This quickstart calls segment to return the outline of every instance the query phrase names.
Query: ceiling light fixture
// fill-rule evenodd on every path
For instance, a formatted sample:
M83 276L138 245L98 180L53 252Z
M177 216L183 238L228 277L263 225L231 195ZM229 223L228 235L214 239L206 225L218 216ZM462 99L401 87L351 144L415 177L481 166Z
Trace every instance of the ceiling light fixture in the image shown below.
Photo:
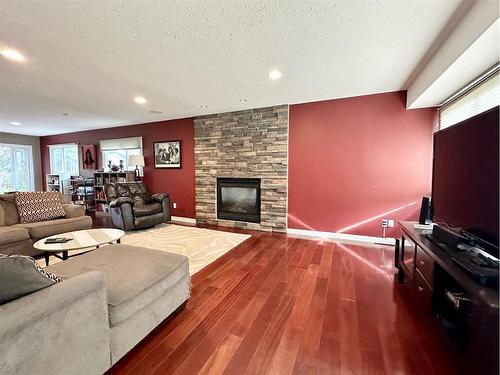
M25 61L25 57L19 52L15 50L11 49L5 49L0 51L0 54L9 59L12 60L19 62Z
M207 109L208 107L208 105L200 105L201 108Z
M162 114L162 112L157 110L150 110L149 113L154 114Z
M143 104L147 103L147 101L144 97L140 96L136 96L135 98L134 96L134 101L138 104Z
M22 124L20 122L12 121L14 122L10 122L10 124L15 126L19 126Z
M244 98L240 99L240 102L246 102L249 100L247 99Z
M282 73L280 71L276 70L271 70L268 75L269 79L273 80L277 80L281 78L282 77Z

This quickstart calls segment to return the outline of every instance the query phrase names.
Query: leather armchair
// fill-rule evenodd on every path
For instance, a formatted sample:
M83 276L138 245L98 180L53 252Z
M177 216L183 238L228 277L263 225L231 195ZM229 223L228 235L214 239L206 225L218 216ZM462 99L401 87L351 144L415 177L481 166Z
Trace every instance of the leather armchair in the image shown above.
M166 193L150 194L146 186L141 182L128 182L124 183L105 183L104 188L107 203L109 204L113 223L117 227L127 231L153 227L158 224L171 220L170 205L169 195Z

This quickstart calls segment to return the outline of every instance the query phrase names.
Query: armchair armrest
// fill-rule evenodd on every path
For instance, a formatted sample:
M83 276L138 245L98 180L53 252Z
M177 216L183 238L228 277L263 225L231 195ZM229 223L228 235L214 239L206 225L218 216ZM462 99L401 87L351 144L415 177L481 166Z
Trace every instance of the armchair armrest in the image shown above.
M82 205L68 204L62 204L64 210L66 215L64 216L67 218L73 218L83 216L85 215L85 209Z
M170 197L168 193L157 193L152 195L151 196L151 201L161 203L163 199Z
M131 205L132 206L134 205L134 201L131 198L127 197L119 197L119 198L112 200L109 204L110 207L112 208L119 207L123 204L127 203Z

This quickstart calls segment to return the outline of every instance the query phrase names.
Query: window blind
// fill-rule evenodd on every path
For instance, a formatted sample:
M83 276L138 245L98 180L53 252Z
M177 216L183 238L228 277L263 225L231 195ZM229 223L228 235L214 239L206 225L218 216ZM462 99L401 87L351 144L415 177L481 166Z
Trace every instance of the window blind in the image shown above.
M481 113L495 107L500 105L500 79L498 72L484 81L462 96L440 108L439 115L439 128L444 129Z
M103 140L100 141L100 151L123 150L138 149L142 150L142 137L132 137L128 138L115 139Z

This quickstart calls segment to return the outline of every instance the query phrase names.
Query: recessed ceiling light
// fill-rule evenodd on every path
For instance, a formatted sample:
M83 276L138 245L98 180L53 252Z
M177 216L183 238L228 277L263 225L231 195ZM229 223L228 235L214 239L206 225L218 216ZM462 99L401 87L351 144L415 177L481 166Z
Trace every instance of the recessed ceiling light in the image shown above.
M136 96L135 98L134 96L134 101L138 104L143 104L147 103L147 101L144 97L140 96Z
M162 114L162 112L157 110L150 110L149 113L154 114Z
M64 116L69 116L69 114L67 113L60 113Z
M208 108L208 105L200 105L200 107L205 109Z
M10 122L10 124L15 126L19 126L22 124L20 122L12 121L14 122Z
M11 49L5 49L0 51L0 54L9 59L12 60L19 62L25 61L25 57L19 52L15 50Z
M271 70L268 75L269 79L273 80L277 80L281 78L282 77L282 73L280 71L276 70Z
M240 102L246 102L249 100L247 99L244 98L240 99Z

